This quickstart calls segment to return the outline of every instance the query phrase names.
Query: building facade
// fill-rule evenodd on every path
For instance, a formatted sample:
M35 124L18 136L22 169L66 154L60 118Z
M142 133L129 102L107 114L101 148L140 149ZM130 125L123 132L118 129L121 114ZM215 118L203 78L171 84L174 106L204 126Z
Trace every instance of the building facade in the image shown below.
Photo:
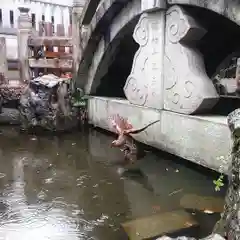
M29 14L32 20L32 27L38 31L39 29L39 21L52 22L53 24L53 28L56 29L57 24L63 24L64 26L66 36L68 33L68 28L71 23L71 18L72 0L10 0L0 0L0 36L6 37L7 53L8 59L17 59L17 39L16 35L18 24L18 18L20 13L17 7L25 6L29 8Z

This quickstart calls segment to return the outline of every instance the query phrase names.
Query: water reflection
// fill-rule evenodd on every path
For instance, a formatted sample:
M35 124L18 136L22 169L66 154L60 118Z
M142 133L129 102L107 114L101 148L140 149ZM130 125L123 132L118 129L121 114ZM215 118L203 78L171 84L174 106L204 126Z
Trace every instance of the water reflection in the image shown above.
M141 175L135 174L120 175L117 171L118 167L113 164L121 159L121 153L115 149L109 148L110 137L94 131L87 134L76 133L57 137L51 136L34 136L20 135L14 130L6 128L0 136L0 225L0 239L15 240L42 239L55 239L59 240L64 239L97 239L101 240L126 239L120 227L121 223L129 219L150 215L156 212L164 212L179 208L180 197L187 193L194 193L200 195L216 195L207 178L201 174L165 159L160 159L152 154L147 154L146 158L139 162L136 168L141 170ZM180 188L183 190L172 195L170 193ZM195 184L189 184L194 180Z

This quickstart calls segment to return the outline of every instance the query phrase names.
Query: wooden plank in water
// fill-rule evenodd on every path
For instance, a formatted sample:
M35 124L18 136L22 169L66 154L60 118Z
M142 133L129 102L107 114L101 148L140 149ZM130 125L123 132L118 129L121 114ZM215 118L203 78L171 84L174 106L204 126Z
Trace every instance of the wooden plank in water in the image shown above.
M130 240L138 240L149 239L161 236L166 234L170 234L180 230L198 226L198 224L192 215L183 210L174 211L165 213L156 214L151 216L138 219L134 220L121 224L123 228L127 234Z
M72 60L64 59L39 59L37 60L33 58L30 58L29 61L29 66L32 68L53 68L57 69L58 68L71 70L73 65L73 61Z
M67 47L71 47L72 45L72 38L67 37L53 36L46 36L42 37L34 36L30 36L28 40L28 46L43 46L41 45L48 46L55 46L60 47L58 46Z
M181 198L180 203L181 207L182 207L186 209L195 209L201 211L210 212L208 213L212 212L219 213L223 211L224 203L224 199L215 197L207 196L200 196L193 194L186 194Z

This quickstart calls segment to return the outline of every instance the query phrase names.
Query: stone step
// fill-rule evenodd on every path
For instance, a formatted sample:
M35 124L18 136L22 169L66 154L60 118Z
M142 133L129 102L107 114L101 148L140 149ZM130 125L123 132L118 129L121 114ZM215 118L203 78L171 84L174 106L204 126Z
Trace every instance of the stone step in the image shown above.
M121 225L128 236L129 240L135 240L152 239L167 234L172 234L175 232L189 228L196 227L199 225L192 215L183 210L177 210L170 212L162 213L129 221L122 224Z
M185 208L186 209L194 209L208 213L209 212L216 213L220 213L223 211L224 203L224 199L210 196L201 196L193 194L189 194L185 195L181 198L180 203L181 207Z

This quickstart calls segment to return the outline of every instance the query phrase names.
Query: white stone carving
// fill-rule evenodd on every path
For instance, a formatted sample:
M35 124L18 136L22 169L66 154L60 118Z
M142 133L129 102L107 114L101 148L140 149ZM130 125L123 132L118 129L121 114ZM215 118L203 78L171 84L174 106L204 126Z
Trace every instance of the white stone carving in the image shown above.
M198 112L202 112L213 107L218 100L218 95L212 82L209 78L206 73L202 55L188 43L198 40L207 32L200 25L179 6L173 6L167 11L166 22L165 56L164 57L164 109L181 113L190 114Z
M141 0L141 8L142 12L148 12L155 11L161 9L165 9L166 7L166 0Z
M133 35L134 40L141 46L135 55L133 62L131 74L128 78L124 87L124 91L127 98L133 104L145 106L154 108L159 109L163 109L163 100L162 96L163 84L162 78L163 66L164 42L164 32L165 22L164 11L160 11L152 13L143 13L140 18L138 23L135 28Z

